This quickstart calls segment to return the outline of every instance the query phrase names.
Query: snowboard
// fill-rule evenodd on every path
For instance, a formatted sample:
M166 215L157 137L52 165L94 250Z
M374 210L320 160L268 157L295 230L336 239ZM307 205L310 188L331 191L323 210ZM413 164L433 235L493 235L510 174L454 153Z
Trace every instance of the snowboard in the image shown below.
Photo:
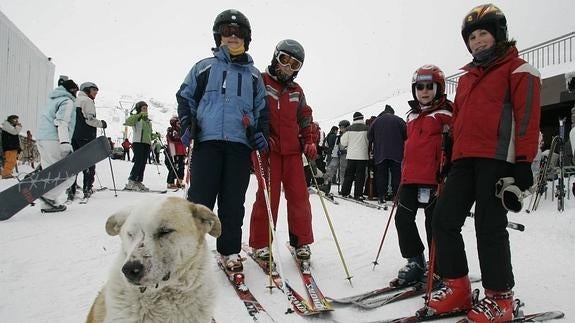
M100 136L66 157L44 169L37 171L31 173L15 185L1 192L0 193L0 222L9 219L25 207L69 178L74 176L83 170L91 166L108 157L112 151L108 139L104 136Z

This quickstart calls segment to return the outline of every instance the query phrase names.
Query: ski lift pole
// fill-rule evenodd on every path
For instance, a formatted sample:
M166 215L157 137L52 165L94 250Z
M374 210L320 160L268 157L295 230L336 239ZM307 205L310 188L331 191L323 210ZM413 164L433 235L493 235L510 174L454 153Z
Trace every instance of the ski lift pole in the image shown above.
M310 170L312 174L312 178L314 182L314 184L318 189L318 193L322 207L328 223L330 230L335 242L337 250L345 272L347 276L346 278L353 287L351 280L352 276L350 274L343 255L341 248L334 229L332 222L330 217L323 197L319 188L315 175L316 175L310 162L308 158L304 155L307 162L310 167Z

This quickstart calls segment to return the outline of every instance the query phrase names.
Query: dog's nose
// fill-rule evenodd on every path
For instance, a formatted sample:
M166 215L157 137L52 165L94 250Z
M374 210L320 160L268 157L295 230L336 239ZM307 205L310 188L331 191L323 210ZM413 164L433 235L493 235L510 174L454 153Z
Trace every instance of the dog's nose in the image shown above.
M123 267L122 266L122 271L128 280L137 284L144 274L144 267L142 263L138 261L130 261L126 263L125 263Z

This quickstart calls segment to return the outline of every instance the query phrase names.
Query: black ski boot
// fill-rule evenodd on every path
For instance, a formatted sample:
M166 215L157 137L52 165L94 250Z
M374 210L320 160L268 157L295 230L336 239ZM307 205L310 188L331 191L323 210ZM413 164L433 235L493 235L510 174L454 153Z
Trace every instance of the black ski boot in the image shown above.
M425 277L426 268L425 259L422 253L421 255L415 257L409 258L407 264L399 270L397 278L390 282L390 285L395 286L407 286L412 285L423 282Z

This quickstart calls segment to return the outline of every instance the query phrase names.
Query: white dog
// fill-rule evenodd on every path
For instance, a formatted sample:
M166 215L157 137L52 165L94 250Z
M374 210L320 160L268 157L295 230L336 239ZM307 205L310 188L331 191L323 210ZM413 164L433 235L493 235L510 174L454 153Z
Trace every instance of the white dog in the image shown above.
M205 239L206 232L217 238L221 232L220 222L216 215L206 207L180 198L171 197L161 200L151 199L135 207L118 212L110 216L106 223L106 231L110 236L121 235L121 249L116 261L111 270L108 281L98 295L88 315L87 323L97 323L184 322L188 323L193 322L202 323L211 322L215 292L211 265Z

